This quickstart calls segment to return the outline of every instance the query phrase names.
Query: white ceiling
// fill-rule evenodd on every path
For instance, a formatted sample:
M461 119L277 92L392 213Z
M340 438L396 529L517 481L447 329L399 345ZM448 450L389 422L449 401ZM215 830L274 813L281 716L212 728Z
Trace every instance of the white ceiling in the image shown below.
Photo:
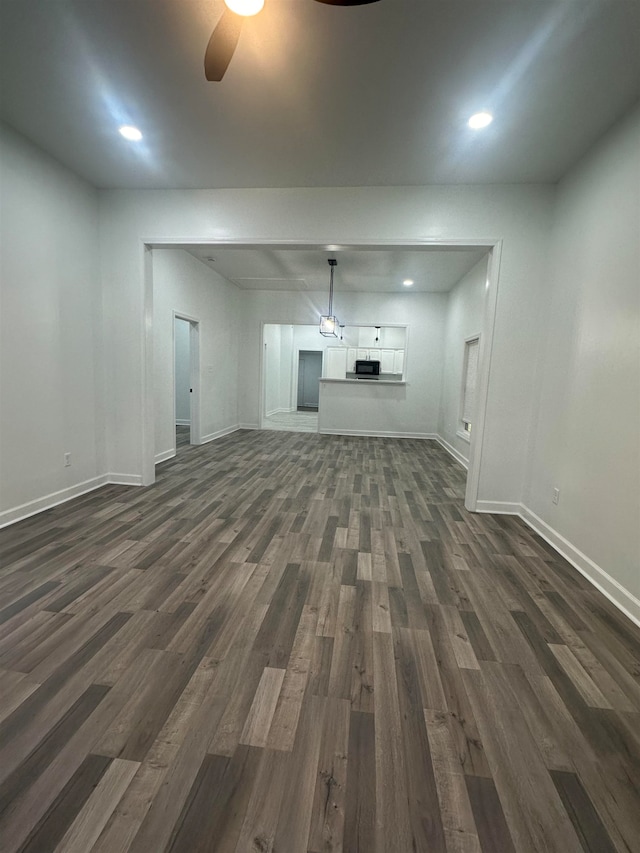
M486 253L486 249L428 249L413 250L382 247L364 250L352 249L327 250L321 247L307 248L217 247L195 245L181 247L242 289L251 290L328 291L330 271L327 259L334 258L338 261L334 274L334 285L336 296L341 292L448 292ZM408 288L403 285L403 279L414 279L414 285Z
M238 48L223 83L206 83L202 60L210 33L223 12L222 0L0 0L0 114L7 122L98 187L177 188L403 185L544 181L556 181L640 96L640 2L629 0L389 0L352 8L333 7L309 0L267 0L263 12L245 22ZM464 124L471 113L485 107L495 112L495 122L486 131L473 133ZM121 123L137 124L145 134L142 144L127 143L116 132Z

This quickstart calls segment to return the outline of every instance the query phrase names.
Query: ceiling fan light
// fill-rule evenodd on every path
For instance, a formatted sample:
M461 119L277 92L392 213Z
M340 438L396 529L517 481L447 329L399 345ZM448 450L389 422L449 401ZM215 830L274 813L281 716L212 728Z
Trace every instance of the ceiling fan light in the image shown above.
M253 16L260 12L264 6L264 0L224 0L227 7L233 12L242 16Z

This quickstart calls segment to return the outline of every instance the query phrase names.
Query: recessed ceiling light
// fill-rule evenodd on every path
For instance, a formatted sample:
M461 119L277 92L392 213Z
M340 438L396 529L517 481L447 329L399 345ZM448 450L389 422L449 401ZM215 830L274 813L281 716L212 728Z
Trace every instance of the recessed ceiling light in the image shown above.
M493 116L489 112L483 111L471 116L468 121L468 126L473 129L481 129L487 127L493 120Z
M225 0L225 3L230 10L239 15L246 16L252 16L261 11L264 5L264 0Z
M407 286L412 286L414 283L415 282L411 279L406 279L403 281L403 285L409 287Z
M137 128L133 126L126 125L120 127L119 130L120 134L125 138L131 141L139 141L142 139L142 135L141 131Z

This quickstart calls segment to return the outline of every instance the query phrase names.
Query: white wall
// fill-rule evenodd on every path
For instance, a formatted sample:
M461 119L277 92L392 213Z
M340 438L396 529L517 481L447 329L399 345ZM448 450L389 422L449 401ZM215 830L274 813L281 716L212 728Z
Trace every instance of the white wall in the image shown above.
M104 412L102 392L101 297L98 263L98 195L94 189L10 129L0 126L0 276L1 284L0 357L1 421L0 444L0 524L52 503L42 498L60 492L58 499L80 492L104 472ZM64 467L64 452L71 453L71 467Z
M538 416L533 439L525 502L540 519L635 596L640 599L640 109L621 124L560 184L552 246L552 280L544 323L546 333L540 342L540 384L535 406ZM552 504L553 488L561 489L558 506ZM584 565L607 586L596 570ZM635 615L640 619L640 601Z
M184 250L162 249L153 252L153 305L155 457L166 458L175 448L173 380L173 310L199 321L200 349L200 387L201 432L203 440L237 426L237 372L239 341L239 290Z
M484 297L487 274L487 258L483 258L455 286L448 295L445 324L442 383L442 400L439 424L439 434L455 451L461 457L468 463L470 446L468 439L460 437L457 433L461 430L460 417L461 389L464 367L465 339L478 334L482 331Z
M289 324L281 326L280 391L280 409L284 411L293 411L297 408L295 396L297 377L294 384L293 370L294 360L294 341L295 327Z
M263 388L264 398L263 413L268 417L278 412L295 410L292 381L294 327L289 324L265 324L263 335L263 359L264 381ZM242 382L246 380L243 375Z
M175 338L175 408L176 424L188 425L190 421L190 377L191 369L190 346L190 322L176 317L174 330Z
M539 310L545 295L541 285L547 280L547 245L554 195L553 186L441 186L422 188L335 188L186 191L106 191L101 194L101 248L103 283L108 300L107 335L113 345L109 352L108 397L108 453L111 467L137 474L144 470L143 423L152 417L143 390L145 307L143 242L160 239L244 243L270 242L356 245L455 240L503 241L494 346L494 365L487 410L487 439L480 479L480 497L496 501L521 500L527 445L522 439L531 418L533 365L539 334ZM289 294L270 294L264 313L248 311L252 324L252 337L244 337L242 350L253 348L248 364L255 365L260 321L315 324L326 305L326 293L301 295L283 316L275 307L287 305ZM256 421L254 385L240 387L240 417ZM344 323L344 313L339 292L336 296L336 313ZM377 321L381 314L364 320Z
M267 324L264 328L263 353L264 371L264 412L267 417L281 410L281 326L277 324Z
M361 323L371 325L381 317L388 323L405 324L409 327L405 372L407 383L403 401L376 407L376 416L370 423L370 429L377 432L436 433L440 401L442 366L442 340L447 294L402 293L396 294L343 293L335 297L339 319L349 328ZM259 347L261 322L273 322L280 317L286 323L302 323L294 328L294 349L324 349L328 346L340 344L339 340L324 338L318 331L319 312L316 307L327 295L320 293L275 292L254 291L243 293L243 339L245 343L240 354L240 374L243 378L239 420L246 425L257 425L259 417ZM337 421L328 409L319 416L327 428L346 429L356 416L355 406L336 404ZM332 394L347 394L334 390ZM353 389L353 385L342 386Z

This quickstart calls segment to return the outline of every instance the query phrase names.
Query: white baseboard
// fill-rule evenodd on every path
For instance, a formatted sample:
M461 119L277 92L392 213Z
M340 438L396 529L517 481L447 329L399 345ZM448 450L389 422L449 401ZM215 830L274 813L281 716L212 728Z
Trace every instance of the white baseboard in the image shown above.
M518 515L528 526L551 546L589 581L635 624L640 626L640 600L574 545L526 506L520 503L493 501L477 501L476 511L485 513Z
M142 486L142 475L108 473L90 479L10 509L0 512L0 528L13 524L67 502L104 486L112 484L117 485Z
M388 431L363 430L333 429L318 429L319 434L371 437L405 438L409 439L430 440L438 438L436 434Z
M436 435L435 438L442 447L460 464L468 471L469 460L458 451L440 435Z
M619 609L636 624L640 627L640 600L564 537L544 521L526 506L521 505L520 516L534 531L550 544L572 565Z
M192 424L191 423L190 419L180 419L176 418L175 425L178 426L189 426Z
M154 462L156 465L169 459L175 457L176 453L175 447L155 455Z
M137 475L114 473L110 473L106 475L108 484L134 486L142 486L143 484L142 475Z
M213 433L202 436L201 441L201 445L215 440L230 434L241 429L240 425L236 424L229 427L224 428Z
M260 425L256 423L241 423L238 425L238 429L245 430L257 430L261 429Z
M478 500L476 503L476 512L483 513L503 514L514 515L522 515L523 508L522 504L513 502L491 501Z
M103 486L110 482L107 475L101 475L85 481L7 510L0 512L0 528L7 526L59 505Z

